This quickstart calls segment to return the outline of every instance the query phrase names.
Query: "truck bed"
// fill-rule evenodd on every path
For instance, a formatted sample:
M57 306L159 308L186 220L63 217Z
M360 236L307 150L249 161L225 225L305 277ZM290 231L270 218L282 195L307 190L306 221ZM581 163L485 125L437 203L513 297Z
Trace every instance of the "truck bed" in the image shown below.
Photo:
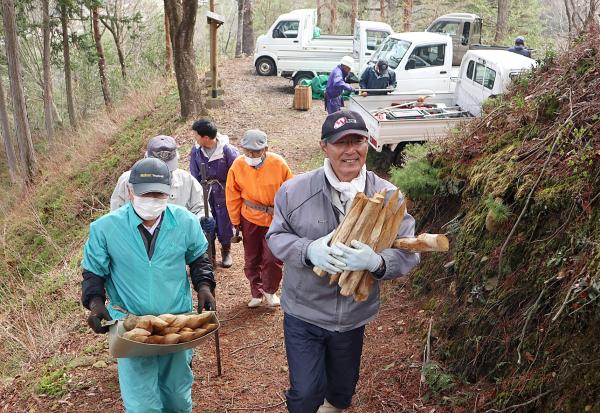
M446 137L449 131L464 122L468 121L472 116L456 105L453 93L439 93L434 96L426 99L424 103L439 106L437 111L444 112L439 115L423 115L424 111L413 109L408 105L389 111L382 110L398 104L407 104L411 102L415 102L420 95L416 94L394 94L379 96L369 96L365 97L355 96L350 97L349 109L362 114L370 134L369 143L378 152L382 150L385 145L391 146L392 151L399 143L414 142L420 142L438 139ZM400 118L391 119L381 115L387 113L389 117L396 115Z

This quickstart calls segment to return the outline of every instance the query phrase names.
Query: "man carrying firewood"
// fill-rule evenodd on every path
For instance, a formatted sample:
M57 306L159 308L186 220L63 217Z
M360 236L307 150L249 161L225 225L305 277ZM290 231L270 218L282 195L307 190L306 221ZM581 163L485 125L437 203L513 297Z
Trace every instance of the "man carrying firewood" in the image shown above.
M329 115L323 124L320 146L326 156L323 167L296 177L284 183L276 195L273 221L267 234L268 245L275 256L284 262L284 276L281 304L284 314L284 336L289 368L290 388L286 392L289 413L327 413L340 412L350 406L358 379L365 324L375 318L379 307L379 281L405 275L420 261L419 254L389 248L377 253L369 246L355 239L349 241L350 246L338 244L328 245L336 228L348 213L356 195L361 192L370 197L386 188L389 199L396 187L367 170L365 165L368 148L368 131L364 121L358 113L350 111L339 111ZM357 301L351 296L342 295L337 284L331 285L328 277L318 277L313 270L314 265L333 275L347 271L369 271L374 279L372 290L364 301ZM414 235L414 218L405 212L396 237L409 237Z

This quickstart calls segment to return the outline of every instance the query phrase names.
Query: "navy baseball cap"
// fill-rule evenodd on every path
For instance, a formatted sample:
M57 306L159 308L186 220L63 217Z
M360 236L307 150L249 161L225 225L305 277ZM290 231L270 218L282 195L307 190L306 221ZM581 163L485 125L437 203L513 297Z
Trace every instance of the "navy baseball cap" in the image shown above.
M167 164L158 158L149 157L138 161L134 164L131 170L128 182L132 185L134 193L139 196L152 192L157 192L166 194L170 194L170 172Z
M367 138L369 137L369 133L363 118L360 114L354 111L346 110L341 110L328 115L322 126L321 142L333 143L347 135L359 135Z

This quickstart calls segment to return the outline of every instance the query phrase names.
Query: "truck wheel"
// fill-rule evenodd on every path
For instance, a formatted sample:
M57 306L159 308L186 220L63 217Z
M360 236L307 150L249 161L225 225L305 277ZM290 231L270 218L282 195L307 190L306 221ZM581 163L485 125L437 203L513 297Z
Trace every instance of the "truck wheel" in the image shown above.
M262 57L257 60L255 65L257 74L261 76L271 76L275 74L276 68L274 61L270 58L266 57Z
M405 159L404 150L407 143L405 142L398 144L398 145L392 154L393 160L392 159L392 164L396 166L401 166L405 163Z
M314 77L313 73L307 72L300 72L294 77L293 82L294 87L300 84L301 84L302 81L306 80L311 81Z

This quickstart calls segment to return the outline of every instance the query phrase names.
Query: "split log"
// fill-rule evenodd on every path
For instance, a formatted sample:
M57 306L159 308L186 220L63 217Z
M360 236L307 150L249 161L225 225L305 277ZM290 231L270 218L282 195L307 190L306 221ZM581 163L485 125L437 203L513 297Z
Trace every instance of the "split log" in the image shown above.
M385 198L386 190L381 193L375 194L373 198L369 199L368 203L356 224L355 228L349 236L346 244L348 244L353 240L357 240L364 243L368 243L376 223L379 221L379 217L385 206ZM344 271L339 277L338 283L341 288L341 295L352 295L360 281L362 271Z
M394 241L392 247L398 249L414 252L445 252L449 250L449 240L444 234L433 234L423 233L414 238L401 238Z
M390 199L386 208L386 217L385 224L375 244L371 245L376 252L379 252L390 247L395 239L404 218L406 211L406 201L404 200L400 206L396 207L401 192L397 190ZM370 272L364 272L353 290L350 288L340 293L343 295L354 295L355 301L365 301L369 296L372 290L374 283L374 278Z
M345 243L349 235L354 227L364 208L368 201L368 198L362 193L360 193L355 196L348 214L336 230L329 245L334 245L335 242L340 242ZM313 270L318 276L324 276L327 272L315 266Z

